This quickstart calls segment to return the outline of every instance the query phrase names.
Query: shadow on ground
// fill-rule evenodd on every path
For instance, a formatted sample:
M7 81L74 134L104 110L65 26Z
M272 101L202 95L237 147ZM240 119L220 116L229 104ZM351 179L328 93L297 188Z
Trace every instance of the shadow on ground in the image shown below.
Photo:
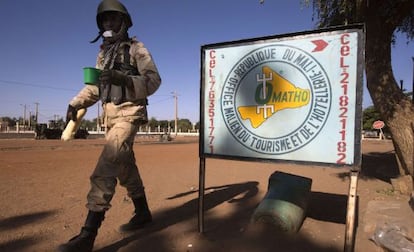
M347 204L348 196L346 195L335 194L320 192L311 192L307 212L307 217L322 221L333 222L333 223L344 224L346 223L347 208Z
M396 178L400 175L397 162L394 151L388 152L376 152L364 153L362 156L362 162L360 171L359 175L359 179L368 180L373 179L377 179L385 182L390 183L392 178ZM349 172L346 172L337 174L338 177L344 180L344 179L349 178Z
M341 251L324 247L313 242L311 238L299 234L289 235L281 233L272 225L250 223L251 216L258 204L258 200L256 196L258 192L258 182L250 181L249 182L219 186L207 188L204 200L205 207L204 216L204 231L201 235L197 230L198 197L191 200L176 208L154 214L154 221L151 225L112 244L97 250L101 252L117 251L121 249L126 252L131 251L181 251L192 252L231 251L244 252L259 251L263 252L272 251L276 248L280 251ZM181 222L186 223L177 238L173 238L159 232ZM234 204L232 214L214 214L208 211L223 203ZM328 194L316 193L312 196L321 203L330 200ZM332 213L328 219L339 222L343 222L342 213ZM167 198L172 199L198 193L197 191L189 191ZM311 206L313 218L323 219L322 214L313 209L317 206ZM177 243L177 239L188 241L188 246L182 242ZM188 221L192 222L187 225ZM342 205L342 197L340 201Z
M362 155L362 164L360 176L361 179L378 179L383 181L389 183L391 178L395 178L399 176L398 166L394 151L388 152L374 152L366 153Z
M45 211L41 212L33 213L11 217L4 219L0 220L0 232L6 232L10 230L19 228L28 225L32 225L37 222L41 221L50 216L54 214L57 211ZM32 246L38 239L38 237L32 236L30 237L26 237L16 238L12 240L2 243L0 243L0 251L21 251Z

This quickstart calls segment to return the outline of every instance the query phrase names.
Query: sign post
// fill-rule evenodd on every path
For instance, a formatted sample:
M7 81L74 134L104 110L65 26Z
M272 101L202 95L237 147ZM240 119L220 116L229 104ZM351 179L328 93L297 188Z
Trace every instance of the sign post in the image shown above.
M200 207L202 207L204 186L205 158L222 158L226 159L299 163L324 165L334 167L349 167L352 172L359 172L361 164L361 130L364 35L361 24L321 30L265 37L206 45L201 47L201 70L200 115L201 119L200 144ZM202 233L203 212L200 208L199 229ZM351 187L356 193L356 180ZM356 177L351 176L351 183Z
M375 130L376 129L380 131L380 135L379 138L381 141L384 137L384 135L382 129L385 125L385 123L383 121L379 120L376 121L375 120L372 126Z

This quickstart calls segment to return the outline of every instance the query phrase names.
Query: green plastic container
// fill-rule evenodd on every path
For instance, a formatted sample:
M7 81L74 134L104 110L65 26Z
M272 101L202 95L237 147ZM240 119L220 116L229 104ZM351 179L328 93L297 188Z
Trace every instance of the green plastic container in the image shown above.
M263 199L253 213L252 220L253 223L263 223L273 225L279 230L286 233L296 233L300 228L306 216L306 211L312 183L312 179L277 171L270 176L269 181L268 191Z
M84 69L83 67L84 79L84 83L88 85L95 85L99 84L99 78L101 71L101 70L96 68L90 67L85 67Z

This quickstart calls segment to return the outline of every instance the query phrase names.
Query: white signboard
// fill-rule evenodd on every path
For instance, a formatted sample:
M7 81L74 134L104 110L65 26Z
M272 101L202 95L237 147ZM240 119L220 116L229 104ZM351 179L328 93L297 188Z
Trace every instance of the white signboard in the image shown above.
M201 48L202 57L201 82L201 116L202 130L200 140L200 155L209 157L232 158L246 158L287 161L312 162L340 165L360 165L360 145L362 98L363 34L360 26L348 27L344 28L300 33L207 45Z

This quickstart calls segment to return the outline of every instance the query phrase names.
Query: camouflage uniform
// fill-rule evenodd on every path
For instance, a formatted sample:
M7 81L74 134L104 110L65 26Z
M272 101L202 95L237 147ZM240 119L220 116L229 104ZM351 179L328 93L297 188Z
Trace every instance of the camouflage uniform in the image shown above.
M90 107L101 99L103 106L106 130L106 142L95 169L90 177L91 187L87 197L87 206L89 210L84 224L81 229L80 233L58 247L58 251L67 252L92 251L97 233L105 217L105 212L111 207L110 203L115 191L117 181L126 188L135 208L134 215L129 222L120 226L120 232L130 232L144 227L152 222L152 215L148 205L142 181L136 165L133 149L134 139L139 126L148 121L146 106L147 97L154 93L160 85L161 81L159 74L150 54L143 44L134 38L130 39L127 31L132 25L132 20L125 6L117 0L102 0L98 6L96 18L99 34L91 43L95 43L99 38L103 38L103 44L97 58L96 68L103 70L99 78L99 85L86 85L70 102L67 112L67 121L78 119L78 109Z
M129 57L128 61L131 66L137 70L138 75L131 76L133 81L133 87L128 87L123 91L122 98L115 102L102 98L100 87L93 85L87 85L70 101L70 105L78 109L82 108L86 108L96 103L100 98L103 99L103 106L106 130L106 143L101 154L94 171L90 178L91 184L91 188L87 197L87 208L92 211L99 212L108 210L111 207L110 202L114 194L118 178L121 185L127 189L128 194L132 199L141 197L144 193L143 183L137 168L133 151L134 138L138 130L139 126L148 121L146 105L146 98L157 90L160 85L161 81L159 74L150 54L142 42L140 42L133 38L120 44L115 62L125 62L126 53L125 48L129 53ZM104 54L102 49L97 56L96 68L103 69L104 63ZM112 85L113 88L119 88L119 86Z

